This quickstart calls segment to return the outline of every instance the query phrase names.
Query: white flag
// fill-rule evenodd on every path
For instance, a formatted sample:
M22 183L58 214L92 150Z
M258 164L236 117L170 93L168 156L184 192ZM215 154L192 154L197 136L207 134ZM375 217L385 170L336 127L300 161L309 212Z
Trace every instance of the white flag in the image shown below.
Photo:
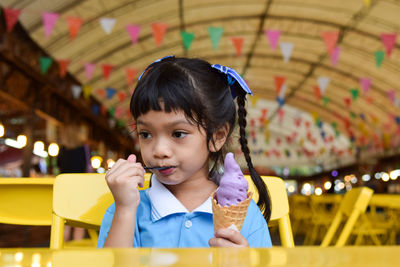
M115 24L116 20L112 18L100 18L100 23L103 29L107 34L107 35L110 34Z
M82 87L78 85L72 85L71 90L72 90L72 94L75 99L79 98L80 95L82 91Z
M287 88L287 84L285 83L284 83L281 88L279 95L280 98L283 99L285 98L285 92Z
M320 88L321 95L323 95L330 81L330 78L329 77L321 76L317 78L319 88Z
M293 43L285 42L281 42L279 43L281 51L281 52L283 56L284 60L285 63L289 62L292 51L294 46Z

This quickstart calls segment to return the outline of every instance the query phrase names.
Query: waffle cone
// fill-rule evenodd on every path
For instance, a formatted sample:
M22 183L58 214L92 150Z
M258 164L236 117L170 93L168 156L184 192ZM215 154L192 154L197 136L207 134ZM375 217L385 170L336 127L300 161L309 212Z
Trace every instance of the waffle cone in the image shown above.
M248 197L244 200L236 205L232 205L228 207L219 205L216 200L215 191L212 195L212 207L213 213L214 231L223 228L227 228L232 225L232 224L236 226L239 231L240 231L243 225L244 220L246 216L248 207L250 203L252 196L253 192L248 192Z

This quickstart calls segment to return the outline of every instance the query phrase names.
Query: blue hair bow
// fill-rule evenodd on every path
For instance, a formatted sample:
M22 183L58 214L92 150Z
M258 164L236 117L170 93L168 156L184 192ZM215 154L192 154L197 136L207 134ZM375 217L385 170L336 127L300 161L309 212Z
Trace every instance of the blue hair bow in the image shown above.
M248 94L253 95L250 89L244 80L234 69L218 64L215 64L211 65L211 67L216 69L222 73L226 74L227 75L228 83L231 87L235 82L238 82L242 89ZM232 97L235 98L237 95L235 91L233 90L231 90Z
M155 61L146 67L146 68L141 74L138 79L139 80L141 79L143 75L147 72L150 67L156 63L161 61L167 58L176 57L173 55L168 55L170 56L166 56L160 59L155 60Z

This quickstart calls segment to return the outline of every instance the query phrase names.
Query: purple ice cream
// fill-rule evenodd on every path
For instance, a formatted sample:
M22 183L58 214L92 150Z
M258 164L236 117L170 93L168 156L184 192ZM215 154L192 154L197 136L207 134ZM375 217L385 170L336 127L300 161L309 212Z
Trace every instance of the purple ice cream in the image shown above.
M218 203L222 206L228 206L235 205L248 198L248 184L241 170L239 165L235 161L233 153L227 153L225 158L224 165L225 172L220 181L220 184L217 190L216 195Z

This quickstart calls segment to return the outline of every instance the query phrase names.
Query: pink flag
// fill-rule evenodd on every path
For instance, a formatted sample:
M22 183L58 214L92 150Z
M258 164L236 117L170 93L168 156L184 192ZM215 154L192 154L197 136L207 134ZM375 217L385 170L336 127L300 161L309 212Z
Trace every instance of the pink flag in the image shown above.
M386 53L388 56L389 58L390 56L392 51L395 45L397 36L397 33L390 33L386 34L381 34L381 39L385 47Z
M270 44L271 50L275 50L277 47L278 42L281 32L282 31L276 30L266 30L265 33L268 39Z
M42 17L45 31L45 35L47 39L51 34L56 23L58 19L59 15L56 13L42 12Z
M367 94L370 88L371 84L371 80L369 78L365 77L364 78L360 78L360 84L362 89L365 95L366 94Z
M395 99L395 95L396 91L395 90L391 90L387 92L388 97L391 101L392 102L394 103Z
M87 63L84 65L85 71L85 76L87 81L89 81L92 77L95 70L96 65L91 63Z
M332 52L330 56L331 60L331 64L335 67L336 67L339 57L340 52L340 48L339 47L335 47Z
M136 25L128 25L127 24L126 29L128 32L131 38L133 44L137 43L138 38L140 30L140 26Z

